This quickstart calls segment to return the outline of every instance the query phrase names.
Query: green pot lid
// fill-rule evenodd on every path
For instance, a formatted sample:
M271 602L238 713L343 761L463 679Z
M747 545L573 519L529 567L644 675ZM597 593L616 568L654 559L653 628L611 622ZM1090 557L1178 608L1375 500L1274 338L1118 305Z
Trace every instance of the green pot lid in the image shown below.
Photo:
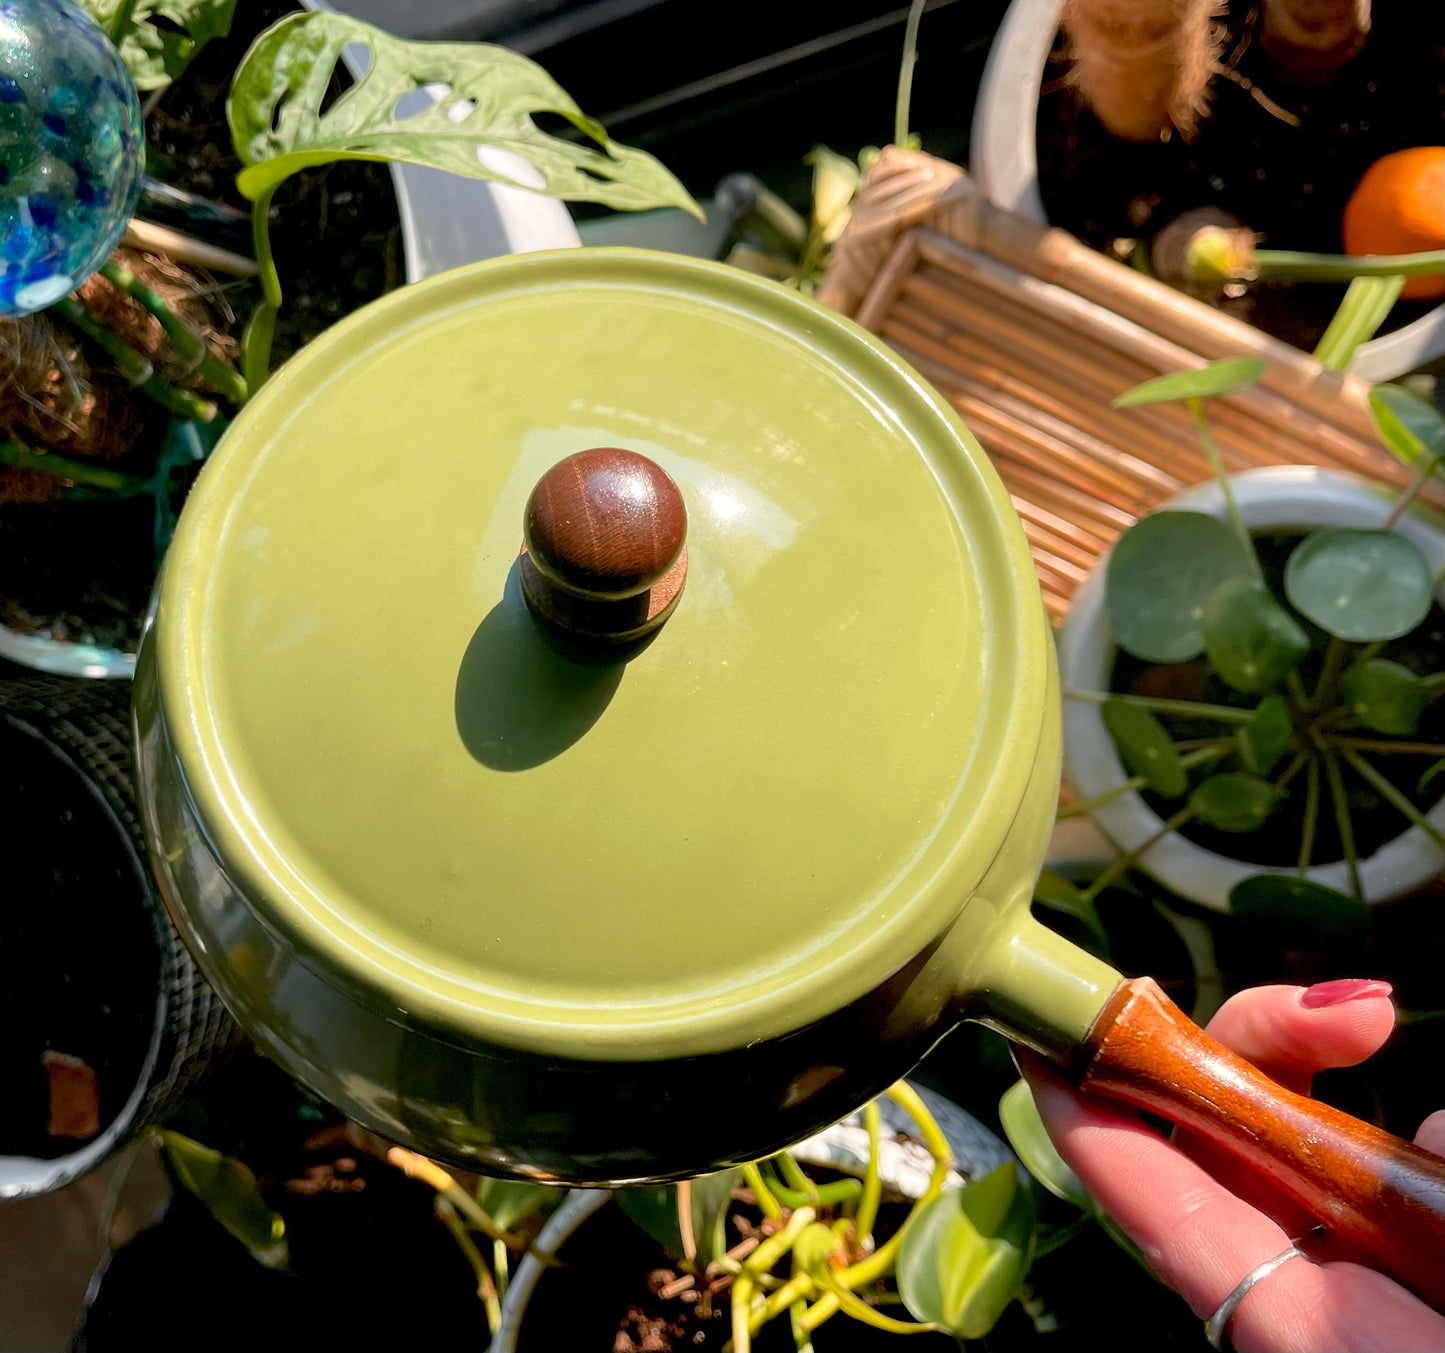
M1048 640L1027 548L1001 483L948 406L908 367L857 327L785 289L718 265L630 250L573 250L492 261L396 292L346 320L283 367L237 420L193 490L167 561L155 633L166 724L211 845L259 913L322 973L383 1011L510 1046L606 1058L699 1053L789 1031L863 994L942 933L994 858L1022 798L1044 710ZM681 490L687 517L687 583L672 618L626 662L574 662L549 643L522 600L518 567L524 511L535 483L558 460L594 445L630 448L663 466Z

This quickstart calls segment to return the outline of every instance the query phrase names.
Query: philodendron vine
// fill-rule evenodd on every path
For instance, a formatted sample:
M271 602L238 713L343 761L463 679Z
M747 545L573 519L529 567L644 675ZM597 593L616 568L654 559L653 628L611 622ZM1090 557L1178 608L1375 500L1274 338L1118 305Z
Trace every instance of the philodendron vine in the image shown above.
M1096 702L1131 778L1110 792L1065 811L1086 813L1128 792L1146 789L1180 804L1159 835L1196 820L1227 833L1262 829L1287 795L1302 794L1302 824L1294 856L1301 876L1317 860L1316 837L1322 813L1332 814L1356 900L1362 899L1350 782L1363 782L1398 813L1402 830L1413 824L1445 850L1445 837L1426 817L1419 802L1445 785L1445 742L1421 734L1421 726L1445 692L1445 671L1418 671L1382 650L1425 626L1439 582L1417 544L1391 528L1427 479L1445 471L1445 423L1431 406L1400 387L1379 386L1370 398L1385 445L1418 468L1416 483L1373 530L1325 529L1304 536L1288 553L1280 596L1266 584L1254 543L1240 517L1205 417L1202 401L1258 381L1265 362L1243 358L1145 382L1114 400L1116 408L1185 400L1225 495L1227 521L1196 512L1161 511L1141 519L1118 540L1106 567L1106 608L1117 644L1148 664L1181 664L1204 658L1212 675L1244 699L1232 704L1073 691L1066 698ZM1213 735L1180 741L1167 731L1159 715L1184 717L1217 726ZM1096 896L1153 845L1154 837L1116 863L1088 891ZM1408 780L1401 781L1398 767L1413 763Z

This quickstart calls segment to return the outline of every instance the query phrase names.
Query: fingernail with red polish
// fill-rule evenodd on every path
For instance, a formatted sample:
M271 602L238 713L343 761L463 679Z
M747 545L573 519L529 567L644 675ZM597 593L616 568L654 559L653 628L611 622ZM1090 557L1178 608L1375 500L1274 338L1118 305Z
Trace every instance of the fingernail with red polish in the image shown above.
M1390 983L1381 980L1365 979L1339 979L1313 985L1303 991L1299 998L1300 1006L1309 1009L1321 1009L1360 999L1379 996L1389 996L1393 989Z

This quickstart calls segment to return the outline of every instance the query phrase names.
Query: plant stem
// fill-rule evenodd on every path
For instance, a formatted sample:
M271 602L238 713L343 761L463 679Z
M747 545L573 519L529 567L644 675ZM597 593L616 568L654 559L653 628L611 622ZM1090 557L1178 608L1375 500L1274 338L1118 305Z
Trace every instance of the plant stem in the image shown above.
M110 357L118 369L133 386L140 387L154 377L154 368L149 359L133 348L111 330L99 321L73 296L66 296L55 302L52 308L68 322L88 337Z
M1333 707L1337 693L1339 676L1350 653L1349 642L1332 635L1330 640L1318 682L1307 708L1313 711L1329 710Z
M845 1178L819 1186L807 1177L794 1163L794 1169L798 1169L798 1176L803 1187L790 1187L768 1174L763 1175L765 1183L781 1204L790 1209L806 1205L819 1209L842 1204L861 1195L862 1182L854 1178Z
M436 1212L447 1227L472 1269L477 1282L477 1292L484 1305L490 1331L494 1337L500 1328L501 1315L500 1302L497 1287L482 1255L473 1242L456 1210L447 1199L438 1196L436 1200Z
M1324 367L1341 373L1348 367L1360 345L1372 338L1392 309L1404 284L1404 278L1397 276L1357 277L1351 282L1341 303L1318 343L1313 355Z
M121 0L106 30L106 35L114 46L119 47L131 25L133 13L138 0Z
M386 1160L408 1176L422 1181L449 1203L474 1227L495 1241L499 1240L515 1248L522 1249L526 1243L523 1239L497 1226L490 1216L476 1201L445 1169L429 1159L405 1148L394 1146L387 1149Z
M764 1217L774 1220L781 1220L782 1210L776 1198L766 1184L756 1163L742 1165L742 1174L745 1181L754 1192L756 1202Z
M819 1210L822 1205L819 1200L817 1184L806 1175L796 1161L787 1151L779 1153L774 1159L783 1176L804 1202Z
M1282 250L1261 249L1254 252L1254 259L1262 274L1273 280L1344 282L1357 278L1425 276L1445 270L1445 251L1436 250L1399 255L1375 255L1360 257Z
M1156 843L1165 836L1193 818L1194 814L1192 808L1186 807L1163 823L1160 829L1143 842L1139 847L1120 856L1082 893L1092 902L1105 889L1121 877Z
M504 1242L500 1240L493 1240L493 1267L498 1294L500 1299L505 1299L509 1283L509 1252Z
M1068 690L1063 693L1063 698L1098 704L1111 700L1158 712L1207 718L1226 723L1243 724L1254 718L1254 710L1167 698Z
M793 1303L789 1308L790 1326L795 1345L796 1353L814 1353L814 1347L810 1335L801 1322L801 1317L805 1309L805 1303L801 1300Z
M1351 767L1384 798L1414 825L1424 831L1436 844L1445 850L1445 838L1411 802L1377 769L1355 751L1341 748L1341 754Z
M1330 745L1346 750L1358 752L1363 751L1382 753L1416 754L1434 756L1445 756L1445 744L1367 739L1338 736L1333 736L1328 739Z
M243 336L242 358L243 378L250 393L254 394L268 378L272 343L277 315L283 298L269 239L269 211L275 187L262 193L252 204L252 236L263 300L250 317Z
M926 0L912 0L905 28L903 56L899 79L895 112L894 144L901 148L905 146L908 135L913 73L917 58L917 38L923 10Z
M1308 710L1308 696L1297 668L1290 668L1286 675L1286 683L1290 699L1302 710Z
M1319 759L1311 757L1308 765L1300 844L1297 862L1297 871L1301 876L1306 873L1312 861L1318 819L1320 788L1320 778Z
M1252 538L1242 520L1220 452L1212 437L1205 417L1201 397L1190 397L1188 403L1196 428L1224 497L1229 520L1244 547L1255 577L1263 578Z
M1435 459L1422 456L1420 465L1412 482L1402 493L1389 515L1382 525L1381 530L1391 530L1408 509L1425 485L1429 482L1438 463Z
M1135 792L1148 786L1148 776L1135 776L1093 798L1069 805L1058 810L1057 816L1061 819L1087 814L1131 792ZM1189 752L1180 757L1180 766L1186 769L1216 761L1228 753L1233 745L1232 739L1210 740L1209 745Z
M1324 771L1330 792L1337 825L1350 876L1353 895L1356 901L1363 903L1363 895L1359 876L1357 855L1347 799L1337 758L1331 748L1324 748L1322 754Z
M55 452L38 452L17 442L0 443L0 463L41 472L93 488L130 495L145 491L146 482L138 478L65 457Z
M233 403L244 404L247 394L244 380L220 361L201 338L186 326L161 295L146 285L130 270L110 260L101 266L101 274L114 286L137 301L160 322L179 356L194 367L201 376Z
M870 1244L881 1197L881 1177L879 1171L878 1157L881 1132L881 1113L877 1102L873 1099L864 1108L864 1123L868 1134L869 1152L863 1182L863 1188L854 1222L856 1239L861 1247Z
M1302 768L1306 766L1311 759L1306 751L1299 751L1292 760L1287 768L1273 783L1275 789L1282 792L1292 781Z
M72 297L64 297L50 307L103 349L133 386L171 412L183 418L202 423L212 422L218 412L215 404L174 386L155 375L151 362L98 320L79 302Z

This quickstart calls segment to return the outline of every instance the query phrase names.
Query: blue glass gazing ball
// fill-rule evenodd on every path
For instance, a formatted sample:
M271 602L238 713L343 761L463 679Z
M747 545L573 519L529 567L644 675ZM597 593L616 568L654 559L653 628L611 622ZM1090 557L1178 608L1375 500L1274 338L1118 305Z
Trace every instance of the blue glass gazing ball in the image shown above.
M137 92L112 43L73 0L0 0L0 318L37 312L76 288L100 267L119 241L138 200L143 172L143 126Z

